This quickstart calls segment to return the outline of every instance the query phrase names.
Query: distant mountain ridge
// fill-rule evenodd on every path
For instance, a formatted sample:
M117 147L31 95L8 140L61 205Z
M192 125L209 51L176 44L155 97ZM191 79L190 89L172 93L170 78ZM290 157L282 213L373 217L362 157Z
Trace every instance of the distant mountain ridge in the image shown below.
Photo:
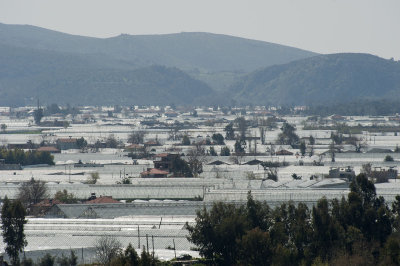
M8 25L0 23L0 105L23 105L35 103L38 98L43 103L107 105L156 104L164 105L173 103L190 105L211 104L229 104L231 99L242 104L281 105L307 105L352 102L358 99L365 99L369 100L382 99L400 100L400 63L366 54L342 54L320 55L295 48L269 43L224 35L205 33L187 33L156 35L122 35L105 39L71 35L32 26Z
M315 104L349 102L359 99L400 99L400 62L391 61L367 54L344 53L338 54L321 55L296 61L286 64L268 67L251 73L244 77L230 88L230 92L235 95L235 99L242 103L267 104L310 105Z
M134 104L143 105L149 105L154 104L165 105L173 103L180 104L194 104L195 99L197 103L206 103L203 99L214 94L213 90L203 82L194 79L179 69L162 66L153 66L130 69L113 68L115 62L111 61L104 65L101 59L88 56L83 57L69 54L50 51L30 49L0 45L0 106L18 106L32 104L38 99L45 104L57 103L61 104L86 105L130 105Z
M224 35L198 32L154 35L128 35L124 34L110 38L96 38L72 35L28 25L9 25L0 23L0 44L25 48L63 52L85 55L93 55L106 56L113 59L128 61L138 67L153 65L163 65L188 70L199 69L205 71L238 71L249 72L259 68L278 64L282 64L316 55L315 53L287 46Z

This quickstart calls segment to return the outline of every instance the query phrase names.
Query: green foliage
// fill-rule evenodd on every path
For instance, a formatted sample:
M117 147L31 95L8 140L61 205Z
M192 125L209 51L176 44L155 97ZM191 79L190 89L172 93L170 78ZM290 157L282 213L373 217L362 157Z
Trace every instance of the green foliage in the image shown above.
M233 127L233 123L229 123L224 129L224 130L226 133L225 137L227 140L231 140L235 139L235 135Z
M191 143L190 144L190 140L188 136L189 135L184 135L182 139L182 145L190 145Z
M54 200L57 200L63 203L67 204L71 204L76 203L78 202L74 194L70 193L65 189L62 191L57 191L54 196Z
M245 153L244 142L237 140L234 145L235 153L240 154L241 154Z
M70 256L68 257L63 254L62 253L62 257L57 259L57 263L61 266L76 266L77 264L78 258L73 250L70 251Z
M212 138L215 144L220 145L225 145L224 141L224 137L219 133L215 134L214 135L213 133Z
M5 159L5 163L10 164L32 165L39 164L43 164L54 165L54 156L52 155L48 152L41 152L29 150L30 151L24 151L20 149L9 149L1 148L0 151L0 159Z
M43 109L41 108L37 108L39 109L34 110L33 117L34 115L34 120L37 125L39 125L42 118L43 118L44 114L43 113Z
M96 184L98 180L100 177L98 172L92 172L94 173L90 173L90 175L87 180L87 183L90 184Z
M225 147L222 147L220 152L220 156L230 156L230 150L227 146L223 146Z
M53 266L55 263L55 257L51 256L48 252L45 256L40 259L38 265L41 266Z
M374 108L378 104L372 105L364 104L359 100L391 99L393 103L397 100L397 106L383 106L378 109L388 110L399 109L398 103L399 97L396 93L400 79L400 63L366 54L348 54L339 54L321 55L292 62L288 64L269 67L256 71L247 75L231 87L230 91L236 94L234 99L239 100L244 104L251 103L255 104L288 105L317 105L322 108L315 108L313 114L323 114L317 110L326 110L327 103L335 103L339 107L351 102L354 107L350 108L358 113L371 114L375 115L378 111ZM338 113L343 113L341 108L330 108L331 114ZM350 115L356 115L356 113L346 113Z
M77 145L79 149L83 149L87 147L87 141L82 137L80 138L78 138L76 142Z
M392 156L388 155L386 155L384 159L385 162L393 162L394 160L394 158Z
M198 247L201 255L219 265L400 265L400 236L398 232L400 217L400 195L396 199L390 211L383 198L376 196L375 187L362 173L352 181L347 198L337 199L330 202L325 198L320 199L310 211L305 204L301 203L296 206L292 202L284 203L272 209L264 202L255 201L249 192L246 206L219 202L214 204L210 210L204 208L198 211L194 225L187 224L189 235L188 239Z
M300 143L300 147L299 147L301 155L304 156L306 152L306 145L304 141L301 141Z
M117 148L119 143L118 141L113 134L111 134L107 137L106 142L106 147L109 148Z
M289 145L293 145L291 146L298 144L299 140L299 138L297 134L295 133L296 129L294 126L286 122L285 122L282 127L281 130L282 131L278 136L278 143L280 144Z
M174 176L181 177L193 177L193 174L189 164L184 160L179 157L175 157L172 162L170 171L174 173Z
M311 134L309 137L309 143L310 145L314 145L315 143L315 139Z
M12 265L19 265L19 254L27 244L25 237L24 230L24 226L27 222L25 218L26 213L25 209L20 201L18 200L11 202L6 196L4 199L2 208L1 213L1 227L2 231L3 241L6 245L5 251L11 259Z
M209 155L212 156L218 156L217 152L215 151L214 147L210 147L209 151Z

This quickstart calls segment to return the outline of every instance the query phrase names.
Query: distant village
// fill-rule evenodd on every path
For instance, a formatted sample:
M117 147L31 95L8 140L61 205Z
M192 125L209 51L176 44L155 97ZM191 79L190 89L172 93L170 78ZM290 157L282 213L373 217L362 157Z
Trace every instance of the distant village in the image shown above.
M333 114L329 116L307 116L301 113L308 107L302 106L283 111L280 107L267 108L262 106L233 107L131 106L75 107L52 105L45 107L0 107L0 201L5 197L24 200L30 217L27 226L28 249L35 250L38 246L37 235L60 232L54 236L62 249L62 235L77 233L82 229L71 225L77 223L86 228L85 232L95 232L95 227L102 223L104 231L123 230L131 228L136 230L142 226L145 233L138 233L136 245L140 246L147 234L156 234L159 238L176 231L182 244L179 252L199 255L189 249L194 246L187 241L184 223L193 221L197 210L203 207L210 208L215 201L232 202L239 205L245 203L249 190L256 200L267 201L272 207L288 201L303 202L311 207L322 197L329 199L340 198L348 193L350 183L358 174L363 173L375 184L378 195L383 196L387 202L393 202L400 188L398 177L398 168L400 161L400 116L342 116ZM44 192L34 199L25 197L34 186L43 188ZM163 219L174 223L172 217L183 217L170 228L156 232L154 228L163 229ZM75 239L70 243L76 243L75 248L92 245L93 239L85 241ZM156 248L166 252L166 258L171 258L172 251L160 246ZM60 227L59 219L64 219L68 227ZM136 217L147 217L141 220Z

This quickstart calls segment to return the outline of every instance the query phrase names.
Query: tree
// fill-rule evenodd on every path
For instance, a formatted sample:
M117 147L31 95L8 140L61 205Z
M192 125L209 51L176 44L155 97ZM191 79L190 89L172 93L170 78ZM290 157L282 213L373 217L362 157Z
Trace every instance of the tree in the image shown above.
M33 114L35 123L38 125L40 124L42 117L43 119L44 114L43 113L43 109L41 108L37 108L39 109L34 110L34 113Z
M143 131L133 131L128 137L128 143L137 144L143 144L144 142L145 132Z
M210 146L209 151L210 156L218 156L217 152L215 151L214 147L211 147Z
M224 131L226 132L225 139L230 140L231 140L235 139L235 135L233 127L233 123L229 123L225 128Z
M192 175L196 177L203 172L203 165L207 160L206 155L205 157L205 152L204 148L200 145L196 145L194 149L191 149L187 155L188 157L188 163L192 173Z
M80 138L78 138L76 142L77 145L79 149L84 150L87 146L87 141L82 137Z
M209 211L204 207L203 209L196 212L195 225L185 224L189 232L188 240L195 244L199 249L200 255L208 259L217 260L217 265L234 265L238 254L237 240L242 238L249 226L246 220L246 210L242 207L237 207L233 204L218 202L213 204L213 208Z
M95 245L95 250L98 261L99 262L104 265L109 265L112 259L116 258L120 253L122 250L122 246L121 242L116 239L115 237L111 236L101 236L100 238L96 240Z
M235 120L235 121L239 130L240 134L240 138L241 140L245 140L246 136L247 126L248 128L248 123L244 117L240 117L236 119Z
M112 133L111 136L110 134L106 140L106 147L109 148L117 148L118 146L118 142L114 135Z
M40 266L53 266L55 262L55 257L51 256L51 254L47 253L46 253L44 257L41 258L38 264Z
M141 259L138 255L135 249L130 242L128 246L123 253L119 253L121 254L116 258L111 261L111 265L119 266L120 265L128 265L132 266L141 265L147 265L145 264L141 263Z
M188 136L189 135L184 135L182 139L182 145L190 145L190 140Z
M219 133L215 134L214 135L213 133L212 138L215 143L215 144L219 145L223 145L225 144L224 141L224 137Z
M315 145L315 139L311 134L309 137L309 144L311 145Z
M392 156L388 155L386 155L384 159L385 162L393 162L394 160Z
M57 191L55 195L54 196L54 200L57 200L63 203L67 204L71 204L76 203L78 202L74 195L71 193L67 193L69 192L65 189L62 191Z
M294 126L286 122L285 122L282 127L281 130L282 131L278 136L278 142L279 144L290 145L292 146L298 144L299 140L299 138L297 134L295 133L296 129Z
M364 140L354 136L350 136L347 140L347 143L353 145L355 149L356 152L359 153L368 146L366 141L364 141Z
M25 237L24 230L24 226L27 222L25 218L26 213L25 209L22 204L21 201L17 200L12 202L6 196L3 203L1 214L2 227L2 231L3 240L6 245L5 251L11 259L12 265L19 265L19 254L27 244Z
M245 144L246 143L238 140L235 143L234 147L235 151L235 153L240 154L246 153L245 152L245 147L244 149Z
M301 155L304 156L306 152L306 145L304 141L303 140L300 144L300 147L299 147Z
M61 266L74 266L78 265L77 260L78 262L78 257L76 256L74 251L72 249L70 252L70 256L68 257L63 255L62 253L62 257L57 259L57 263Z
M222 147L220 152L220 156L230 156L230 150L227 146L223 146L225 147Z
M257 227L247 232L243 237L242 237L238 243L241 253L239 261L241 265L257 265L264 266L271 265L272 261L273 251L274 247L273 247L269 233L261 230L261 229Z
M28 207L37 203L48 197L48 189L46 184L44 181L36 180L32 177L31 180L23 183L21 185L19 188L18 199L22 202L24 206L28 208Z
M336 150L335 143L333 140L332 142L329 146L329 150L328 151L331 157L331 162L335 162L335 156Z
M87 181L88 184L96 184L98 180L100 177L98 172L92 172L94 173L90 173L90 175Z

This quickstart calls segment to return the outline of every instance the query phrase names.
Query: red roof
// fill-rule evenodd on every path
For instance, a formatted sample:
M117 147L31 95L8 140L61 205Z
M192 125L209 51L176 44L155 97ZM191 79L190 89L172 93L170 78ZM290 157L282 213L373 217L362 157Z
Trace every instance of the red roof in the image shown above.
M144 148L144 146L139 144L132 144L125 147L127 149L140 149Z
M143 175L155 175L153 174L162 175L166 175L170 173L168 171L164 171L156 168L152 168L148 170L141 173Z
M39 207L50 207L56 204L62 204L62 202L58 200L54 200L46 199L36 204L34 204L34 206Z
M106 204L117 203L121 203L118 201L111 198L113 197L109 196L101 196L101 197L88 201L85 202L85 204Z
M170 154L166 153L159 153L161 154L156 154L155 157L166 157Z
M39 151L55 152L59 152L60 150L52 146L42 146L44 147L40 147L36 150Z

